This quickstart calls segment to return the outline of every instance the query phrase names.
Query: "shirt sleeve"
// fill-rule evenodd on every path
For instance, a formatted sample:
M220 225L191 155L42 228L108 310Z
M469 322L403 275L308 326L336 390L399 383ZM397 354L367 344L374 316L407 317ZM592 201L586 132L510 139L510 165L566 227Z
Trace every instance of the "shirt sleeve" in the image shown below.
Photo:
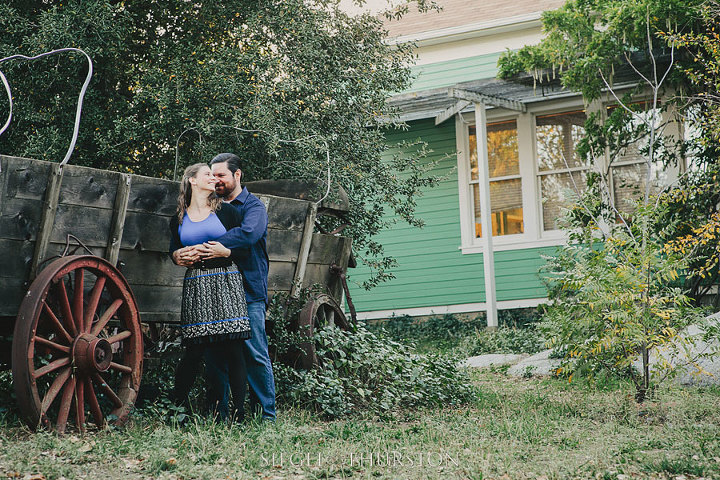
M268 217L264 205L258 201L253 201L246 206L242 220L238 211L237 220L240 224L228 230L228 232L216 240L229 249L244 248L248 248L257 243L262 238L266 231L268 223Z
M174 251L182 247L178 231L179 227L179 223L176 216L171 218L169 227L170 231L170 236L169 253L171 257Z

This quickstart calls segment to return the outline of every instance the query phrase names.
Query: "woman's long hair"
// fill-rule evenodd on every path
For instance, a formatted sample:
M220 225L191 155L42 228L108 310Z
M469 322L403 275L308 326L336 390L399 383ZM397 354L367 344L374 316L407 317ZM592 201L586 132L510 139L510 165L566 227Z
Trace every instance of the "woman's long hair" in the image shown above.
M191 202L192 196L192 188L189 180L197 175L201 168L209 166L204 163L197 163L187 167L184 172L180 185L180 191L177 203L177 216L180 224L182 223L186 211ZM213 212L219 210L222 200L217 194L213 193L208 196L208 205Z

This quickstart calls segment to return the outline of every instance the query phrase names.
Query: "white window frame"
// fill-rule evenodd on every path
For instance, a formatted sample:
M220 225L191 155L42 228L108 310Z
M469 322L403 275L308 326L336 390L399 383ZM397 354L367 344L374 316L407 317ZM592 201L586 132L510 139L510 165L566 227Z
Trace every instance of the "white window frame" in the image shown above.
M487 123L516 120L520 177L522 184L522 199L524 232L520 234L493 236L493 251L500 251L561 245L567 242L567 235L561 230L542 231L542 205L540 197L540 179L536 157L535 116L582 109L588 110L580 97L571 97L562 100L528 105L528 113L520 113L498 108L487 108ZM469 153L469 127L475 124L473 112L455 115L457 162L461 235L461 244L459 248L463 254L483 253L482 238L475 238L475 225L472 184L477 182L471 180ZM496 177L493 181L501 180L506 177Z

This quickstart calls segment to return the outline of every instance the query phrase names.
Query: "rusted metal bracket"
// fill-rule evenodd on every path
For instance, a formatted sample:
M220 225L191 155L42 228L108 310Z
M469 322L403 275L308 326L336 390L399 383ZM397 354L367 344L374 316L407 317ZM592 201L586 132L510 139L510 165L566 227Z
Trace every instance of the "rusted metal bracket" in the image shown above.
M63 166L59 164L52 165L44 200L41 220L36 239L34 252L29 275L28 282L36 276L38 271L38 267L46 255L52 231L58 205L63 173Z

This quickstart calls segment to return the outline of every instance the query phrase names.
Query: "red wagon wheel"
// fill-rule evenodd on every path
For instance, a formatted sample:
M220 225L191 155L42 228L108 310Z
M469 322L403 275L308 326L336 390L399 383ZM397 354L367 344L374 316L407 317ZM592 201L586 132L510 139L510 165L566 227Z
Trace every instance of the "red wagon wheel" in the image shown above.
M88 410L96 427L102 427L108 420L120 425L125 422L137 396L142 373L143 346L138 311L135 300L127 282L117 269L104 259L89 255L62 257L48 265L33 282L20 307L13 338L13 384L24 420L33 429L42 426L64 432L71 417L78 431L85 432Z
M292 363L296 366L306 369L310 369L319 366L319 361L317 356L315 343L312 339L314 333L320 328L333 325L343 330L350 330L350 325L342 310L335 300L330 296L326 294L321 294L316 296L305 304L298 317L298 326L297 331L304 337L309 339L298 344L298 351L296 356L292 359Z

